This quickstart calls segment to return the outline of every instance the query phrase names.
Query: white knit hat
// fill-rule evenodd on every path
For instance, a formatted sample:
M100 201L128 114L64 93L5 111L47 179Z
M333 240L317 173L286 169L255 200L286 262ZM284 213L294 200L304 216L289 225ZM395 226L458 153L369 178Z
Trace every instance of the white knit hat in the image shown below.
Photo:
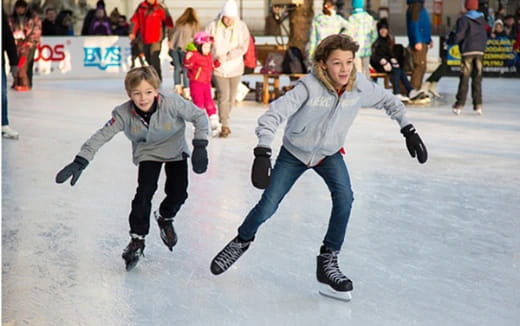
M224 16L232 18L238 18L239 16L238 7L236 2L234 1L236 0L227 0L222 10L221 15Z

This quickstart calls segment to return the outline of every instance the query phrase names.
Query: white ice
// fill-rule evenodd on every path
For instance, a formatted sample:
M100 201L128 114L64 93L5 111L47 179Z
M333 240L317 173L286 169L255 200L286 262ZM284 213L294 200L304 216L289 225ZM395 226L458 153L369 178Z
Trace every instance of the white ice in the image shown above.
M345 159L349 167L355 198L345 244L340 255L340 267L354 282L352 302L339 302L319 295L315 272L316 257L327 225L331 205L327 187L313 171L305 172L271 219L261 227L250 250L226 273L214 277L209 271L210 260L236 233L237 227L262 194L250 184L250 171L256 139L254 132L257 117L267 108L250 100L233 109L229 139L210 139L208 173L199 176L190 172L189 198L174 221L180 239L172 254L161 242L154 220L146 244L145 257L132 272L125 271L121 253L128 241L128 214L136 186L136 167L132 164L130 143L122 133L101 149L74 187L53 182L57 171L72 160L83 142L107 121L114 106L126 100L122 80L36 81L31 93L9 92L10 125L21 133L19 141L2 140L2 317L3 325L520 325L520 92L520 80L484 78L484 115L474 116L469 99L462 116L454 116L450 109L459 79L443 78L438 86L443 98L426 107L408 107L408 115L429 149L429 160L423 166L409 156L397 124L382 111L362 109L347 138ZM163 176L153 202L155 209L163 197ZM171 93L172 79L165 80L164 92ZM278 153L282 132L280 128L274 148Z

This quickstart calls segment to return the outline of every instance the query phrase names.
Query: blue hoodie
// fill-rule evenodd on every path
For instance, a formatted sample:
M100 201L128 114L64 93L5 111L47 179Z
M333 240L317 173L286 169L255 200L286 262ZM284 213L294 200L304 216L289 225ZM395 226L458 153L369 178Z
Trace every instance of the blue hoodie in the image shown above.
M431 25L428 13L422 4L424 3L424 0L408 0L407 3L409 7L406 13L407 31L409 40L409 44L412 48L418 43L422 43L429 44L432 42L431 35ZM419 9L416 4L421 4Z

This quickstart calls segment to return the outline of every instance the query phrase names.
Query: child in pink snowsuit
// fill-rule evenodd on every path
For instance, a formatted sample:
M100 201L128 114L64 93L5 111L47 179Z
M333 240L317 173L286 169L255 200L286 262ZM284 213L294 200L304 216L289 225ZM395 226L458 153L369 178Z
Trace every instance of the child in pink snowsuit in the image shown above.
M190 93L194 104L207 112L210 122L213 136L219 135L221 127L217 113L217 109L211 95L211 82L213 70L221 64L212 58L211 52L211 48L214 41L213 37L208 33L204 31L199 31L194 36L194 41L187 46L187 53L185 57L184 64L187 70L187 74L189 81Z

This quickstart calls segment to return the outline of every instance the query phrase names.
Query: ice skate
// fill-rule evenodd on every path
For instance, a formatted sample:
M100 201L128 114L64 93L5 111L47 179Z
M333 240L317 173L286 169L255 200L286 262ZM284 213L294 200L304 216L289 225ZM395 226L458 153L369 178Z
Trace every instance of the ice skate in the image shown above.
M423 90L421 89L417 90L413 89L409 92L409 94L408 96L411 101L414 101L420 98L424 98L426 94L427 93Z
M324 296L343 301L351 301L351 292L353 289L352 281L346 277L339 269L337 256L339 252L330 250L323 245L320 250L320 255L317 256L317 279L320 284L319 293Z
M121 257L125 260L126 270L129 271L133 269L137 264L141 256L143 256L144 248L145 248L144 237L135 234L131 234L131 241L124 250Z
M425 82L426 88L428 93L435 97L440 98L441 98L441 95L438 93L437 88L437 82Z
M395 95L401 102L405 103L409 103L410 102L410 98L408 98L408 97L401 94L397 94Z
M19 133L13 129L8 126L9 125L5 125L3 126L2 127L2 137L7 139L11 139L18 140L19 138Z
M173 218L165 218L160 215L159 211L155 211L154 214L156 220L160 229L160 235L163 242L169 249L171 252L177 241L177 236L173 226Z
M210 122L211 132L213 137L218 137L220 134L222 130L222 126L220 122L217 114L212 114L214 115L210 116Z
M474 108L474 112L478 115L482 115L482 105L475 105Z
M454 104L452 107L453 110L451 111L456 115L460 115L462 111L463 107L462 105Z
M229 242L223 250L218 253L212 261L210 266L211 271L214 275L218 275L226 271L230 266L236 262L245 251L249 248L250 244L254 239L247 241L245 241L236 236L233 240Z

